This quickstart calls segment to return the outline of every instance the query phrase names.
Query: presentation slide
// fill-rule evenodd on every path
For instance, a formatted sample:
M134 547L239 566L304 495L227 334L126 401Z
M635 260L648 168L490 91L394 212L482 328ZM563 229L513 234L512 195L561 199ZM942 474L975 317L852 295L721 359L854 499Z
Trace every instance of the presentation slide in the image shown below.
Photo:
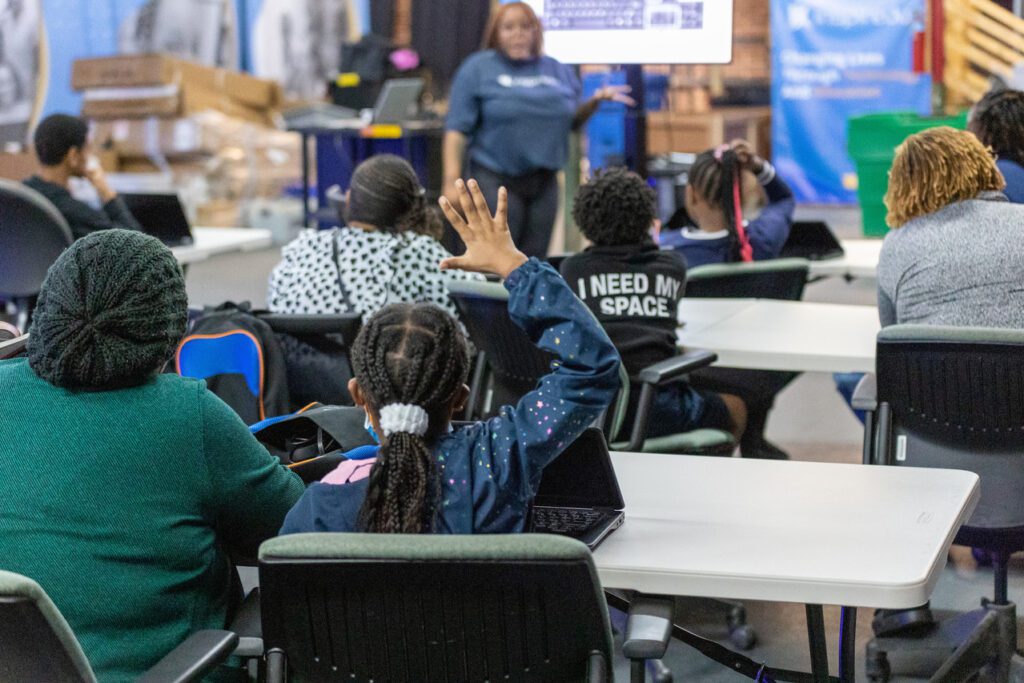
M525 0L541 18L545 29L545 52L564 63L579 64L595 63L610 64L704 64L727 63L731 61L733 0Z

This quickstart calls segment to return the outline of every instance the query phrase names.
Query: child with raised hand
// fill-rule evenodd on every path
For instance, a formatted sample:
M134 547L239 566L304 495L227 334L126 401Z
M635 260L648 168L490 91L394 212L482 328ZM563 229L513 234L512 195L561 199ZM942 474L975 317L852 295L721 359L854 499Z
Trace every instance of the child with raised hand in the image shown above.
M699 154L690 170L685 193L685 208L695 225L678 231L663 231L659 237L661 247L679 250L685 257L689 268L707 264L771 259L778 257L791 230L795 201L789 186L777 175L773 166L755 153L749 143L742 139ZM757 217L747 221L743 215L743 173L753 174L764 189L768 201Z
M311 486L285 519L281 534L316 531L360 531L394 533L505 533L523 531L528 504L536 491L543 468L604 411L618 390L619 355L605 333L584 305L550 266L526 257L514 246L507 224L507 192L501 188L493 217L476 181L456 183L464 219L444 197L440 205L468 248L463 256L445 259L439 267L494 273L504 278L509 294L509 315L539 347L557 356L550 373L514 407L504 406L497 417L453 430L449 421L467 400L469 361L465 338L453 317L432 304L398 304L385 307L368 321L355 341L351 357L355 376L348 385L356 405L362 407L381 445L355 453L327 477Z

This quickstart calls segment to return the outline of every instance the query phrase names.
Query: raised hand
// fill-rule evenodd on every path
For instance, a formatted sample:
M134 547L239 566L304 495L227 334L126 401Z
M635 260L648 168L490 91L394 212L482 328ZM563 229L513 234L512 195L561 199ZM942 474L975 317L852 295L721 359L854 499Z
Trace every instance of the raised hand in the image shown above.
M447 218L466 245L466 252L461 256L444 259L440 265L440 269L458 269L477 272L494 273L504 278L529 259L516 247L511 237L507 221L507 191L503 186L499 190L496 210L493 216L476 180L470 179L467 183L459 179L455 184L461 215L447 198L441 197L438 202Z
M629 94L631 91L631 87L627 85L610 85L598 89L594 94L592 98L598 101L611 101L621 103L633 108L637 103Z
M763 170L764 164L764 160L756 154L748 141L740 139L736 139L730 142L730 146L736 154L741 166L757 174Z

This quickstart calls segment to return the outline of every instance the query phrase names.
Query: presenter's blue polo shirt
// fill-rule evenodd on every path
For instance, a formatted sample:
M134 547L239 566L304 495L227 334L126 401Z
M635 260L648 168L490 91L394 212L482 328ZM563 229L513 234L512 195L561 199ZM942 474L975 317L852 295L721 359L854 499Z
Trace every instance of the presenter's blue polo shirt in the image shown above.
M494 172L513 177L523 176L541 170L559 170L566 164L572 121L581 99L581 86L573 69L548 56L522 61L509 59L496 50L487 50L470 55L456 74L451 93L446 128L467 135L470 160Z

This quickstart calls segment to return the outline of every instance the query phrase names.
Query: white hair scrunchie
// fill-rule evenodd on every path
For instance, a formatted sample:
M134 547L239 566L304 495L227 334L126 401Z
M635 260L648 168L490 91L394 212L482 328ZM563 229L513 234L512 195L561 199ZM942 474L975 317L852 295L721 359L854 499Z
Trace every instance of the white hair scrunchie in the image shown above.
M380 425L385 437L395 433L407 433L422 437L428 429L429 419L428 413L421 406L410 404L393 403L382 407L379 412Z

